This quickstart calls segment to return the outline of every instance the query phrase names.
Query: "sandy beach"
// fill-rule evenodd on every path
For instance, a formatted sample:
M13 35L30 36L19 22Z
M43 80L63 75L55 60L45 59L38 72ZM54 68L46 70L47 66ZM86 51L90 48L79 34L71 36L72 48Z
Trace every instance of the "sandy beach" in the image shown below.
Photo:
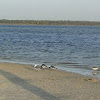
M0 100L100 100L100 80L96 78L93 78L89 76L83 76L79 74L68 72L57 70L46 69L42 69L38 70L34 69L32 65L28 65L11 63L0 63Z

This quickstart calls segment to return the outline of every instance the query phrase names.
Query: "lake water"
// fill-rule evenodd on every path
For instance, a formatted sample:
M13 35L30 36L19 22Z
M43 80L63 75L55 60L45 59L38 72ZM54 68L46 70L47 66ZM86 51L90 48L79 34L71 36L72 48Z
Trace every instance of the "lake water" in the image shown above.
M92 75L92 67L95 66L99 67L100 69L100 27L98 26L39 26L15 25L0 25L0 61L3 62L15 62L29 64L40 64L44 63L49 66L49 65L53 65L60 69L74 72L83 74L84 75ZM95 76L100 78L100 71L97 72L99 73Z

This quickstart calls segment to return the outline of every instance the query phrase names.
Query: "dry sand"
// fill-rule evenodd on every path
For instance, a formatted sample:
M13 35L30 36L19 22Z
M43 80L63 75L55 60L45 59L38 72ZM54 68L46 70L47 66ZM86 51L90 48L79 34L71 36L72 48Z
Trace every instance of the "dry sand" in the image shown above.
M56 70L44 69L40 70L36 70L30 65L17 64L5 63L0 63L0 100L100 100L100 80L95 78L92 78L88 76L84 76L77 74L69 72L62 71Z

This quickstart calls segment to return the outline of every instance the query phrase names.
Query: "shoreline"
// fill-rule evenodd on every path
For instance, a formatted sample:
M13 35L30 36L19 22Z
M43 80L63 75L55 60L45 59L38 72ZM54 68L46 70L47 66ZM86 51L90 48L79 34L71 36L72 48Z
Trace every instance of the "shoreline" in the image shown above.
M73 100L99 100L100 98L100 94L99 96L100 90L100 81L99 79L88 76L85 76L78 74L70 72L67 72L59 70L53 70L47 69L35 70L32 65L21 64L13 63L0 63L0 91L1 89L0 95L0 99L3 100L52 100L71 100L75 99Z
M100 79L100 71L99 73L100 69L97 73L98 74L93 75L94 73L91 67L91 70L83 69L83 71L81 67L76 68L72 67L71 68L69 67L64 68L66 67L60 67L56 65L56 68L61 71L70 72L77 74L79 74L85 76L90 76L91 77ZM0 63L7 63L16 64L27 65L32 66L36 64L36 63L26 62L13 61L9 61L1 60ZM39 66L43 63L37 63L38 66L39 64ZM47 64L47 66L50 66L50 64Z
M86 76L96 77L96 78L100 79L100 69L97 73L97 74L94 75L93 69L91 68L87 69L89 70L85 69L85 66L84 68L80 67L60 67L63 65L55 65L54 63L54 66L58 69L62 71L75 73L78 74ZM10 61L0 60L0 63L11 63L18 64L31 65L35 65L36 64L40 66L42 63L36 63L32 62L34 63L30 62L24 62L14 61ZM44 63L48 66L49 66L52 64L46 63ZM67 65L66 64L66 66L67 66Z

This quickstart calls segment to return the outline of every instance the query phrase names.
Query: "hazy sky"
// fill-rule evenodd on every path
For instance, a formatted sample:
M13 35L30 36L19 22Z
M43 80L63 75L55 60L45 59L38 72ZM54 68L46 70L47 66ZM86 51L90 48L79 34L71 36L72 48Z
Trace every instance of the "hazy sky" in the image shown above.
M26 19L43 20L78 20L95 21L100 21L100 0L0 0L0 19Z

